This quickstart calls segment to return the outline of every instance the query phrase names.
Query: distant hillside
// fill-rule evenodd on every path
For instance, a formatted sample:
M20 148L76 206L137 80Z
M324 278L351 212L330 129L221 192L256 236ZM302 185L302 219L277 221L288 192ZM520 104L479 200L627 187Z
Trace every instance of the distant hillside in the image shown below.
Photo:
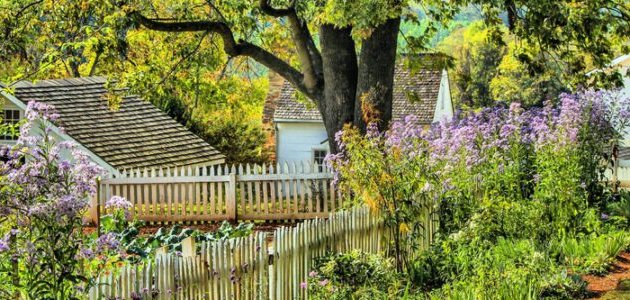
M435 35L430 40L427 46L428 48L432 49L447 37L454 31L460 28L466 27L475 21L482 20L483 18L480 7L474 5L470 5L466 8L461 10L447 26L442 26ZM415 10L422 21L422 25L418 26L407 23L402 23L401 30L405 35L412 36L417 36L425 30L426 25L429 21L422 9L419 8ZM399 39L399 45L404 47L406 43L404 39ZM507 26L507 17L502 14L501 17Z
M482 19L481 11L478 7L470 5L455 16L454 20L449 23L448 26L444 26L440 28L434 37L432 37L427 46L429 48L433 48L453 31L459 28L464 27L478 20ZM402 23L401 30L404 35L411 36L419 36L425 29L429 21L422 9L419 8L414 10L416 11L420 20L422 20L422 25L418 26L414 24L406 23ZM399 46L403 47L407 44L404 39L399 39Z

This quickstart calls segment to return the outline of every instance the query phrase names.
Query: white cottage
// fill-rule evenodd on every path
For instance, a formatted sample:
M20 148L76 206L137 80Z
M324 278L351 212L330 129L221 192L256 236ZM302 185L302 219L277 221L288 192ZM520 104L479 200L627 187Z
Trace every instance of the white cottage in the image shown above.
M308 161L322 165L324 157L329 153L328 139L321 115L317 109L309 107L295 99L296 90L288 83L274 75L270 81L270 91L265 104L263 120L271 134L271 139L268 144L275 156L276 161L280 163L299 161ZM394 79L393 120L400 120L409 115L417 115L421 123L427 125L445 119L450 119L453 115L453 106L450 92L448 74L446 70L420 70L412 72L400 66L396 69Z
M102 77L89 77L69 79L46 80L33 83L25 81L13 85L15 91L12 95L0 89L0 98L3 102L3 122L16 123L23 117L27 102L36 101L53 105L60 114L60 124L65 130L52 126L52 133L58 141L73 141L96 163L112 174L118 174L119 170L157 167L208 166L225 162L225 156L150 103L135 96L124 96L118 110L109 110L107 96L110 91L104 87L106 79ZM11 144L15 142L15 137L0 136L0 144Z

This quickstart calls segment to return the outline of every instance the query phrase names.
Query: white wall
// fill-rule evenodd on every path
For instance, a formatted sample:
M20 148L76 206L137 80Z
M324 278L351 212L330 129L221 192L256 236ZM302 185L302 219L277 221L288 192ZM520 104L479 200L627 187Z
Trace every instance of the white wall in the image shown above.
M307 161L312 162L312 153L313 149L329 149L327 143L322 144L322 142L327 141L327 136L325 128L322 122L282 122L276 119L275 123L276 127L276 136L277 158L278 163Z
M622 89L622 93L623 97L630 97L630 76L626 76L625 78L624 76L624 88ZM630 128L628 128L625 133L624 136L624 141L622 142L624 146L629 147L630 147ZM623 69L622 74L627 74L625 73L629 70L628 69L627 67Z
M449 120L453 118L454 111L451 96L450 89L450 85L447 71L443 69L441 78L440 89L438 95L438 99L436 105L433 122L438 122L444 119L448 119Z

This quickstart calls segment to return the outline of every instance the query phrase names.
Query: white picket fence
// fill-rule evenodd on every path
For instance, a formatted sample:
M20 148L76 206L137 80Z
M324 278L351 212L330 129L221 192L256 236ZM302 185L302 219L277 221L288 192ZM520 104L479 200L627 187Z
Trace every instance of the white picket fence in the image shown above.
M184 222L206 222L226 220L297 220L327 217L329 213L336 211L342 206L341 198L332 185L333 174L320 166L305 162L296 164L219 166L196 168L177 168L133 170L123 170L118 177L105 178L100 181L99 190L93 204L92 220L96 221L101 213L106 213L105 202L113 196L121 196L133 203L132 217L146 221L163 223Z
M89 291L89 299L308 299L307 290L301 288L301 283L307 280L308 272L312 269L314 259L330 252L343 252L357 249L365 252L376 253L384 251L384 238L387 233L381 221L364 206L347 211L341 211L330 215L329 219L318 219L308 220L294 227L281 227L275 231L270 242L266 234L258 232L248 237L215 242L202 245L200 253L196 252L192 239L185 241L182 256L167 254L156 255L155 260L132 266L125 267L115 272L100 277L96 286Z

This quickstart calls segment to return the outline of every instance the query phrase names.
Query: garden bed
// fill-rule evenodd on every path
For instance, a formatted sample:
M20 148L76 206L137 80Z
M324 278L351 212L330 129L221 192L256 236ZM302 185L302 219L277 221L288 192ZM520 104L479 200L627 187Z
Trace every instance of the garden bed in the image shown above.
M594 275L586 275L582 277L588 284L587 290L597 295L594 299L600 298L604 299L608 293L617 289L619 282L625 279L630 279L630 253L624 252L617 257L618 259L612 266L611 272L602 276ZM627 299L630 299L630 292L628 292Z
M292 227L298 223L289 223L277 222L271 223L265 222L263 223L255 223L253 230L255 232L267 232L272 233L276 228L285 226L286 227ZM221 225L221 223L205 223L203 224L180 224L184 228L188 228L195 229L199 230L203 232L213 232L217 230ZM140 235L155 234L159 228L170 228L174 224L148 224L141 227L140 230ZM88 227L84 227L84 232L91 233L95 231L97 227L92 226Z

